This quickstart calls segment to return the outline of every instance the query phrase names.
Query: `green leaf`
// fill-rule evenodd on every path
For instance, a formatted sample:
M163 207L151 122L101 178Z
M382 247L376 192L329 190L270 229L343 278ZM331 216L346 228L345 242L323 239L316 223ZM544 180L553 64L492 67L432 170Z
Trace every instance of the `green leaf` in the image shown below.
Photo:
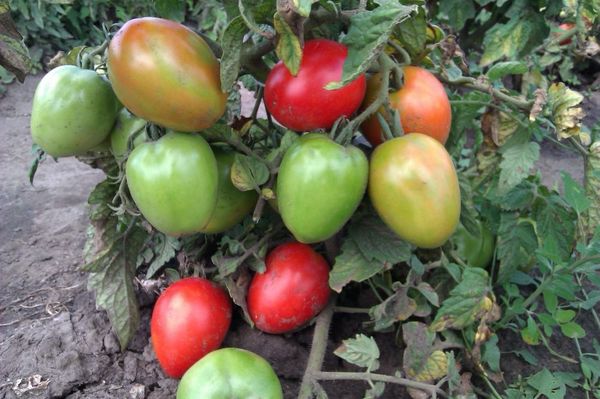
M266 183L269 177L269 171L267 165L260 161L252 157L240 154L236 154L231 169L231 180L235 187L242 191L259 190L259 186Z
M449 24L457 31L460 31L465 25L466 21L475 17L475 7L472 0L465 0L461 1L459 6L456 1L450 0L446 0L441 2L440 3L440 11L447 15Z
M417 13L410 18L405 20L398 25L394 32L394 36L399 40L402 45L408 52L411 57L419 56L424 51L427 37L426 32L427 26L425 8L419 8Z
M311 10L312 4L317 2L320 0L292 0L292 3L297 13L304 17L309 17Z
M513 144L507 143L502 149L502 160L500 164L501 169L498 189L500 193L505 194L524 180L528 176L530 171L534 166L540 155L540 147L538 143L528 141L528 142Z
M538 345L540 342L540 332L535 321L531 316L528 316L527 326L521 330L521 336L524 342L530 345Z
M508 61L506 62L501 62L493 65L488 71L486 75L490 81L498 80L508 75L520 75L526 73L528 70L527 64L519 61Z
M543 291L543 297L544 305L547 311L552 314L556 311L558 304L558 299L556 295L548 291Z
M586 336L586 333L584 329L578 324L574 322L568 322L570 323L563 324L562 323L560 327L563 334L568 337L572 339L578 338L582 338Z
M427 300L430 303L434 306L439 307L439 299L438 295L433 288L429 284L425 282L422 282L418 284L416 288Z
M576 215L564 207L562 198L557 195L552 195L546 199L543 205L539 206L533 214L537 224L537 233L541 239L545 255L555 262L568 261L571 257L572 252L575 241L576 225Z
M262 35L265 33L264 29L259 26L259 24L271 24L273 16L276 11L276 0L238 0L239 13L250 30L254 32Z
M383 331L390 327L396 322L405 320L412 316L417 309L416 301L408 296L408 288L396 284L394 293L380 304L373 307L368 311L371 318L375 323L374 328L375 331Z
M403 369L407 376L417 381L426 382L432 382L446 375L448 371L448 360L445 353L439 350L435 350L433 345L436 335L427 329L427 325L420 322L409 322L402 325L403 339L406 345L403 357Z
M45 160L46 156L45 152L41 148L40 146L34 143L32 145L31 152L33 156L30 165L28 172L28 177L31 185L33 185L34 177L40 164Z
M461 281L455 288L450 291L450 296L444 300L434 320L429 328L433 331L442 331L448 329L462 329L472 324L490 310L490 306L491 300L487 297L491 289L488 284L489 277L487 272L483 269L479 268L466 268L463 273Z
M486 363L490 369L495 372L500 372L500 359L501 355L500 350L498 346L498 336L494 334L483 344L482 349L482 355L481 360Z
M155 0L155 5L158 16L179 22L181 22L185 19L186 1L184 0Z
M410 260L412 246L399 238L374 214L370 214L362 216L351 223L348 235L341 248L341 253L337 256L329 277L330 288L338 292L347 284L352 281L362 282L378 273L386 267L390 267L394 264Z
M393 1L382 1L379 7L373 10L358 13L353 15L348 33L343 39L343 43L348 47L348 55L345 61L341 81L328 83L325 87L329 89L338 89L352 81L367 70L378 57L396 25L409 18L410 14L417 10L417 6L405 6Z
M555 318L558 323L563 324L571 321L575 318L576 314L576 312L572 310L568 309L566 310L562 309L558 309L555 314Z
M374 399L378 398L382 396L385 390L385 383L381 382L375 382L372 387L365 392L365 397L364 395L363 399Z
M367 368L370 371L376 371L379 367L379 361L380 353L377 344L373 338L362 334L357 334L354 338L343 340L342 345L335 350L334 354L339 357L350 363L358 366Z
M530 207L532 202L535 197L535 191L537 191L536 187L529 182L526 181L519 184L508 192L499 202L499 204L503 210L523 210Z
M177 251L181 248L181 243L177 238L168 236L157 232L153 238L151 246L151 249L154 255L146 273L146 278L151 279L159 269L176 256Z
M248 30L242 18L239 16L230 21L224 31L221 40L221 47L223 50L223 54L221 58L220 69L221 89L225 92L229 91L237 79L240 69L240 60L244 35Z
M536 389L539 395L543 395L549 399L563 399L566 394L566 388L565 384L547 369L545 368L527 379L528 385Z
M302 58L302 50L299 39L284 19L277 12L274 16L274 26L279 35L275 51L279 59L282 60L289 71L293 76L296 76L299 70Z
M518 54L527 45L532 28L526 19L513 18L505 24L497 24L487 31L483 42L484 48L484 53L481 58L480 63L481 66L486 66L504 57L510 60L515 59Z
M505 212L501 214L498 235L497 256L500 263L499 271L497 279L497 284L502 284L510 280L513 273L521 267L527 267L533 260L533 255L538 246L536 233L531 224L526 222L519 222L519 213Z
M561 176L563 181L564 191L564 198L567 203L579 214L581 214L587 210L590 206L590 201L587 197L584 188L577 182L573 179L569 173L561 171Z

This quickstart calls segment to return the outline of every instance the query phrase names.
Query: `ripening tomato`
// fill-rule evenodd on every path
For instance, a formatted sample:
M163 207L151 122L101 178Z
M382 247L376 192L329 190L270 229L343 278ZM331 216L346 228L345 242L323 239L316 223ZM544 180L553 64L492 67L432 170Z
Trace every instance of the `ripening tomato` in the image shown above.
M132 197L143 216L158 230L168 235L177 237L202 231L210 220L216 206L218 194L218 173L217 162L211 148L203 137L197 134L170 132L158 140L140 144L129 155L126 166L126 174L127 184Z
M328 283L329 273L329 266L323 257L306 244L292 242L278 246L267 255L266 262L266 270L263 274L258 273L254 276L249 287L247 300L250 317L258 329L266 332L275 334L288 332L303 326L319 313L328 303L330 292Z
M161 366L167 375L174 378L179 378L195 363L204 356L220 346L230 326L232 310L232 306L229 298L223 289L212 282L201 278L191 277L177 281L169 286L159 297L154 307L151 319L151 339L154 350Z
M110 148L115 158L120 161L124 159L128 153L128 142L130 137L135 134L137 135L132 144L134 148L148 139L146 134L143 130L147 123L146 121L133 115L125 108L120 111L110 136Z
M306 42L303 51L302 61L297 75L293 76L281 61L271 70L265 83L264 98L266 107L279 123L292 130L304 132L322 128L327 129L331 128L336 120L342 116L349 116L357 110L365 95L366 83L365 75L361 75L356 79L341 88L333 90L328 90L323 87L329 83L339 81L342 76L343 65L347 55L347 48L342 44L326 39L314 39Z
M391 92L389 96L391 108L399 111L402 128L405 133L421 133L433 137L444 145L451 129L451 106L443 85L433 74L423 68L412 66L403 67L404 84L400 90ZM381 127L377 115L374 114L361 125L361 130L370 143L375 146L383 142ZM365 108L375 100L381 84L381 74L375 74L368 81L367 92L362 108ZM378 111L385 114L383 107Z
M31 119L31 134L34 142L40 146L45 152L54 157L60 157L78 155L91 150L103 143L110 133L121 106L108 82L94 71L82 69L72 65L63 65L52 70L42 78L36 89L33 100Z
M114 90L120 101L137 116L174 130L188 132L201 130L212 126L224 113L227 95L221 91L219 65L218 61L205 41L190 29L178 23L164 19L147 17L133 19L124 24L111 41L109 46L107 63L109 76Z
M374 207L384 222L401 238L421 248L434 248L442 245L453 233L458 225L461 205L459 183L452 159L442 144L429 136L417 133L412 133L385 142L376 148L371 157L369 181L369 196Z
M555 36L557 37L569 31L574 28L575 28L575 24L568 22L564 22L566 23L561 23L558 27L558 32ZM560 45L568 45L572 43L572 39L568 38L559 42Z

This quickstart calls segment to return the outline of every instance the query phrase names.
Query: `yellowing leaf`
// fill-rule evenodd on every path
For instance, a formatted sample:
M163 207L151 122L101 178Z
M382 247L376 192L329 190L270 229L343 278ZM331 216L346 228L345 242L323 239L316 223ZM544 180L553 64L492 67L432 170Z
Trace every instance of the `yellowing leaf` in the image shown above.
M583 95L565 86L564 83L555 83L550 86L548 92L548 105L551 116L556 127L559 139L563 139L571 137L579 138L583 145L590 145L590 137L581 131L581 122L585 115L585 113L580 105L583 100Z
M435 350L429 357L421 370L415 370L409 369L407 374L413 379L420 382L432 382L444 377L446 375L448 366L446 354L440 350Z
M282 17L277 12L274 17L274 26L278 34L278 38L276 48L275 50L277 55L283 62L291 74L295 76L298 72L300 67L302 56L302 50L299 39L295 34L292 29Z

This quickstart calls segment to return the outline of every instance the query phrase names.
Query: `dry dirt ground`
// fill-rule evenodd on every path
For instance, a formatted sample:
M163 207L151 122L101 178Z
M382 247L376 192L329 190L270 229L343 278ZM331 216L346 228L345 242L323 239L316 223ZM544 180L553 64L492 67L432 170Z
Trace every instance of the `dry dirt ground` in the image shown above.
M178 382L164 376L155 360L149 340L149 320L153 298L142 298L143 307L141 328L125 352L121 352L104 313L95 309L93 295L86 290L86 275L78 270L85 237L87 195L95 185L103 179L103 174L72 159L44 162L37 173L34 186L30 186L27 178L31 141L29 130L31 100L39 77L28 77L24 85L12 84L0 102L0 399L27 397L62 398L173 398ZM309 350L311 331L307 329L290 337L265 335L249 328L237 317L224 345L243 347L259 353L272 363L283 384L287 399L295 397ZM554 182L558 171L565 170L582 179L582 165L580 159L555 147L545 147L540 165L546 182ZM330 340L329 353L360 325L361 318L335 318ZM325 384L331 398L361 398L366 386L360 383L341 382ZM388 336L376 335L383 355L382 366L384 371L400 368L401 360ZM328 370L352 369L329 355L325 364ZM388 386L384 398L402 397L403 390ZM597 111L600 107L599 96L591 99L591 108Z

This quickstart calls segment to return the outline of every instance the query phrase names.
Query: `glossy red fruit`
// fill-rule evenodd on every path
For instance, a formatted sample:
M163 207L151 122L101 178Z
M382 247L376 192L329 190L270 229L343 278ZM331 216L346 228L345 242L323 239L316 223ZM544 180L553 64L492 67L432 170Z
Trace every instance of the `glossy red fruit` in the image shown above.
M167 375L174 378L179 378L196 362L207 354L220 346L230 326L232 308L230 300L223 289L212 282L201 278L192 277L177 281L167 288L160 296L155 305L151 320L151 338L154 350L161 366Z
M306 244L291 242L279 246L270 252L266 260L266 270L263 274L258 273L254 276L250 285L247 299L250 316L258 329L273 334L289 332L303 326L320 312L327 304L330 293L328 282L329 266L323 257Z
M339 81L342 76L343 65L348 51L344 45L327 39L315 39L306 42L303 51L302 61L297 76L293 76L281 61L270 72L265 84L264 98L266 107L279 123L292 130L301 131L312 131L320 128L329 129L341 115L349 116L355 112L360 105L364 97L366 88L366 80L364 74L340 89L328 90L323 87L329 83Z

